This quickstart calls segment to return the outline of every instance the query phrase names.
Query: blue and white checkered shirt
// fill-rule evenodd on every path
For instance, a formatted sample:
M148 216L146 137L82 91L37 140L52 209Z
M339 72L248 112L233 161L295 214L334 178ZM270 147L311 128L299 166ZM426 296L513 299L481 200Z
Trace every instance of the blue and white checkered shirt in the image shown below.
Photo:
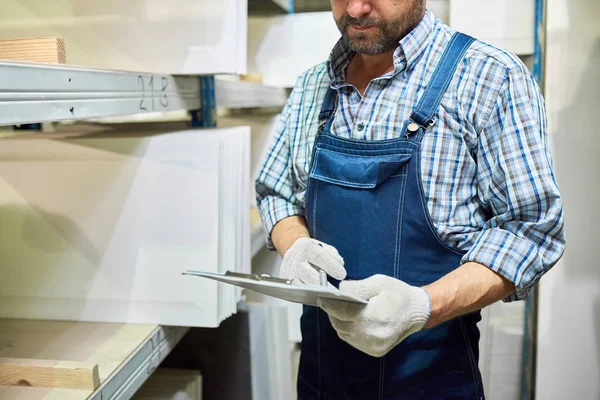
M436 125L426 133L422 143L422 179L429 212L439 235L446 244L467 251L461 263L473 261L486 265L515 284L517 291L506 301L524 299L530 289L560 258L565 246L561 197L554 177L548 140L546 115L542 95L532 75L516 56L480 41L475 41L460 64L438 110ZM339 105L332 127L332 134L351 139L378 140L397 137L425 89L439 59L454 31L428 12L421 23L401 41L394 55L394 70L371 81L363 95L345 80L345 70L353 55L343 40L337 43L328 61L312 68L299 77L284 109L271 147L256 183L258 204L269 245L273 249L270 233L276 222L293 215L304 215L304 206L311 152L318 125L318 115L327 89L330 85L339 92Z

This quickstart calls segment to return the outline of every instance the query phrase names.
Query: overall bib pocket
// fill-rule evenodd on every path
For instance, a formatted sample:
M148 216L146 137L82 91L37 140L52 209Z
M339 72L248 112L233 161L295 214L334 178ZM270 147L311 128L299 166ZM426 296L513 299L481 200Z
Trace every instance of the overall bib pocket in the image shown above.
M309 175L311 178L338 185L343 186L360 189L373 189L381 184L390 177L402 175L406 174L406 167L411 158L412 154L408 153L376 155L364 154L347 154L321 147L316 149L314 163Z
M314 154L314 163L311 169L308 189L307 218L311 235L335 247L345 260L345 267L348 273L347 279L364 279L378 273L395 276L398 270L397 261L392 250L399 244L406 177L412 154L410 151L390 154L377 154L373 151L344 153L329 149L318 147ZM376 236L377 241L367 240L360 232L369 233L371 239ZM335 286L339 282L330 280Z

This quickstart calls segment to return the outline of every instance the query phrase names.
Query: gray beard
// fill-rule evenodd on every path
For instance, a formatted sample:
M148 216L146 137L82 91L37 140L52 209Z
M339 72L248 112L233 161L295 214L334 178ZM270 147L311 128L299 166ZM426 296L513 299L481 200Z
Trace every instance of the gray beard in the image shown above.
M343 35L343 38L351 50L357 53L371 56L385 53L398 47L399 42L401 38L391 39L384 36L383 35L378 37L373 40L365 42L364 39L368 36L358 33L360 34L354 36L354 40L351 40L347 35Z
M425 12L425 2L420 0L413 0L414 4L406 15L396 20L389 22L374 19L367 16L361 18L355 19L346 14L336 21L337 26L341 33L344 40L352 51L366 55L375 55L382 54L397 48L400 40L413 30L421 21ZM375 25L380 28L381 34L371 40L367 40L368 35L363 33L357 32L350 36L347 31L352 24L365 26L368 25Z

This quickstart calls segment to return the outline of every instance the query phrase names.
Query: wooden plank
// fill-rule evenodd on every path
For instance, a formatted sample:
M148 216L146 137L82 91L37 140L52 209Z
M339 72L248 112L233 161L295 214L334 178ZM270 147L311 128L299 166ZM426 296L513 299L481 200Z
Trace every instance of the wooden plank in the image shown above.
M9 358L48 360L69 360L78 364L97 364L100 384L106 381L159 327L155 325L141 325L52 321L0 319L0 357ZM4 386L0 386L0 400L85 400L95 391L91 389L74 389Z
M46 38L34 38L18 39L0 40L0 59L31 62L49 63L62 64L66 64L66 54L64 40L58 37L50 37Z
M29 387L7 386L0 386L0 399L5 400L87 400L91 393L91 390L66 389L48 388Z
M0 319L0 357L9 358L41 359L50 360L67 360L75 362L98 364L100 380L103 381L149 337L158 327L154 325L139 325L98 323L64 322Z
M48 360L22 359L8 358L0 358L0 385L5 386L17 386L50 387L72 389L87 389L94 390L100 385L100 381L97 364L64 361Z

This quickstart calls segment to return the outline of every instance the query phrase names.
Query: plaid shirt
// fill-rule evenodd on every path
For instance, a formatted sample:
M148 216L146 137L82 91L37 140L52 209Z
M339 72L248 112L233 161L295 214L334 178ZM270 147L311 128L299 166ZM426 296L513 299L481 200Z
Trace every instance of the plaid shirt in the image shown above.
M437 232L447 245L466 251L461 263L473 261L486 265L515 284L517 291L505 301L524 299L530 289L561 257L565 244L561 197L554 177L548 140L546 114L542 96L533 76L516 56L480 41L475 41L460 64L438 110L436 125L426 133L422 143L421 173L428 209ZM329 85L339 92L339 104L332 127L332 134L350 139L377 140L397 137L425 89L445 47L454 31L428 12L421 23L401 41L394 55L394 70L371 81L363 96L345 78L345 70L353 54L341 39L335 46L328 61L312 68L300 76L283 111L274 139L256 183L257 199L269 247L273 249L270 233L276 222L293 215L303 215L311 152L318 125L318 113Z

